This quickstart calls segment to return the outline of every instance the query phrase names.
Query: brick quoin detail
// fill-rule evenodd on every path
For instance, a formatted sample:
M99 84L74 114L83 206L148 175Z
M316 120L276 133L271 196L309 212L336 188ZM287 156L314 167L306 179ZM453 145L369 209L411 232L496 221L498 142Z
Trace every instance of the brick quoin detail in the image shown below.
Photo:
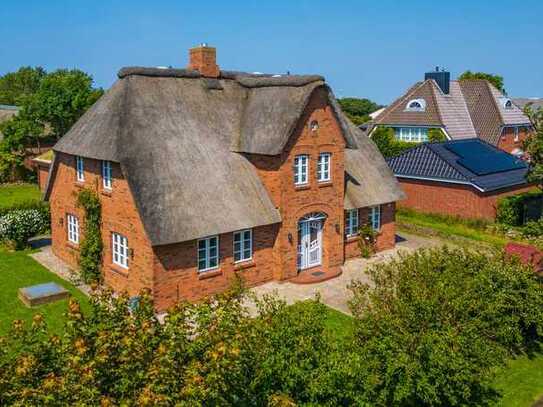
M515 188L510 188L488 193L481 192L470 186L466 185L428 181L416 180L399 179L401 187L405 192L408 198L398 202L399 207L404 208L408 208L427 213L433 213L477 219L486 219L492 221L496 218L497 203L500 198L533 190L534 186L523 186Z
M344 235L345 216L344 207L345 172L344 163L345 141L324 89L317 89L313 94L290 139L280 155L272 156L245 154L246 158L253 164L272 200L281 213L283 223L253 228L253 259L237 264L233 259L233 233L219 235L219 266L217 270L201 273L197 269L197 240L152 247L140 218L131 191L118 163L112 163L113 188L111 192L102 188L101 161L84 158L85 182L76 182L75 157L57 152L58 165L50 198L51 204L53 252L76 269L79 248L67 242L67 213L78 216L84 235L84 218L82 210L76 207L77 192L84 188L90 188L96 191L102 203L102 236L104 244L103 271L105 283L118 292L124 291L136 296L144 287L152 290L157 311L164 311L180 300L196 301L229 288L236 275L241 276L247 286L253 286L273 280L288 280L297 276L298 220L311 212L322 212L326 214L323 228L322 265L317 269L327 271L340 267L346 259L361 255L355 241L345 242ZM382 225L377 244L378 250L392 248L395 242L394 203L382 205L381 212ZM132 253L128 271L112 265L111 250L111 232L116 232L126 236ZM309 158L308 184L301 187L295 186L293 175L294 158L300 154L307 154ZM331 182L317 183L317 165L319 153L331 153ZM361 208L360 221L367 220L367 209ZM318 130L312 130L308 124L318 121Z

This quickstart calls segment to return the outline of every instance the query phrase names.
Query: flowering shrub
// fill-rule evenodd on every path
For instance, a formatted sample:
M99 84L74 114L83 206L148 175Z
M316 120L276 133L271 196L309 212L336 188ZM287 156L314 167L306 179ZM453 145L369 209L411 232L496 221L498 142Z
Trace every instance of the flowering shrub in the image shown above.
M375 252L375 247L377 235L373 229L371 225L362 225L359 230L359 246L361 253L362 258L368 258L372 256Z
M0 241L6 241L14 245L16 249L24 248L27 244L28 239L40 233L44 232L48 229L50 224L48 213L35 209L22 209L10 212L7 214L0 217Z

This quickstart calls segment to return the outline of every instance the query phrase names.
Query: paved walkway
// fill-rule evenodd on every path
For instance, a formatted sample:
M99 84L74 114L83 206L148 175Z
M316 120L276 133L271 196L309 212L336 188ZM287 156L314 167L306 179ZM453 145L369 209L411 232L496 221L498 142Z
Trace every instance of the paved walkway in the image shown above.
M395 248L378 253L370 259L356 259L348 260L343 267L343 273L337 277L320 283L308 284L295 284L288 282L272 282L253 288L252 291L258 296L269 294L276 294L290 304L295 302L314 298L318 293L322 302L331 307L342 312L349 314L348 302L351 296L351 294L347 287L354 280L367 281L368 277L365 272L369 266L377 263L389 261L395 257L401 252L411 252L420 248L428 248L442 245L446 242L433 238L426 238L401 232L398 234L399 240Z

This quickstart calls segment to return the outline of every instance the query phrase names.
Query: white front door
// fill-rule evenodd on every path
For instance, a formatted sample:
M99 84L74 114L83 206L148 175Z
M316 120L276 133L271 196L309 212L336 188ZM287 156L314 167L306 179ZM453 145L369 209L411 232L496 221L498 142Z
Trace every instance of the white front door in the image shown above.
M320 265L322 258L322 227L323 223L322 220L312 220L310 221L300 221L298 225L298 268L302 270L308 268Z

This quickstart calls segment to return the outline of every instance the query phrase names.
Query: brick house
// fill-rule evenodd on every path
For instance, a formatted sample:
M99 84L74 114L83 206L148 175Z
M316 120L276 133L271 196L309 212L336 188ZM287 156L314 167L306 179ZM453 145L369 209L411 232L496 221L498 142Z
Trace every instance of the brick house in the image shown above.
M528 167L524 161L493 146L479 139L458 140L439 143L423 143L397 156L387 160L408 198L401 201L400 206L427 213L434 213L476 219L486 219L491 221L495 219L498 200L503 197L533 190L534 186L525 181Z
M227 288L238 273L250 287L272 280L305 280L309 277L322 278L337 275L345 259L358 255L356 234L360 224L368 222L378 231L377 248L382 251L395 245L395 202L404 196L391 171L373 143L345 118L324 78L319 76L263 75L219 70L214 47L201 46L191 49L188 69L124 67L118 74L119 79L53 148L55 152L45 196L51 203L53 253L76 268L85 219L82 212L75 204L77 192L84 188L96 190L102 203L103 273L105 282L116 290L135 295L143 288L152 289L157 310L164 310L181 299L196 300Z
M428 142L429 129L441 129L448 140L467 139L477 137L505 151L518 155L522 155L522 143L533 130L530 120L515 103L486 80L450 80L450 72L437 71L425 73L425 80L417 83L374 118L371 124L371 129L380 126L392 127L398 140L409 142Z

